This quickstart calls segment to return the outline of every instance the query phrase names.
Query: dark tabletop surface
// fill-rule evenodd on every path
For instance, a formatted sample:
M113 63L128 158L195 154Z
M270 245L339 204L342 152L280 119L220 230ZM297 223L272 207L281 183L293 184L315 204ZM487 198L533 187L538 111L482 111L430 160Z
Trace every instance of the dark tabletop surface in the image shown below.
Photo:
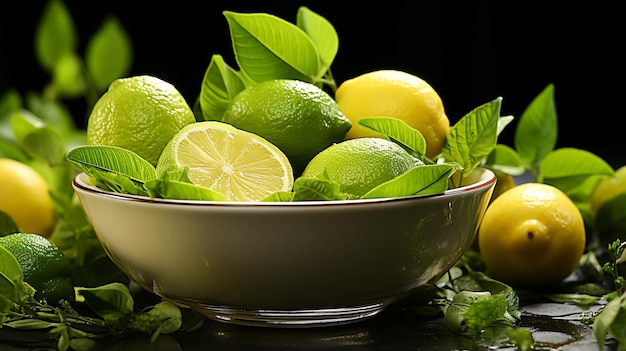
M158 351L225 350L335 350L413 350L445 351L458 350L486 351L491 350L518 350L503 337L492 336L488 342L479 337L471 338L453 333L441 318L426 318L418 316L407 304L391 307L369 320L341 326L289 329L238 326L208 320L200 329L192 332L180 332L159 336L152 344L147 334L115 340L106 340L99 343L96 350L121 351L146 350ZM591 326L583 322L584 317L588 317L594 309L585 309L567 304L548 302L539 302L526 305L522 310L523 314L518 326L531 331L536 345L535 350L566 351L582 351L617 350L615 340L610 339L599 349ZM35 351L56 350L55 342L48 337L46 332L38 331L28 332L2 328L0 332L0 351Z

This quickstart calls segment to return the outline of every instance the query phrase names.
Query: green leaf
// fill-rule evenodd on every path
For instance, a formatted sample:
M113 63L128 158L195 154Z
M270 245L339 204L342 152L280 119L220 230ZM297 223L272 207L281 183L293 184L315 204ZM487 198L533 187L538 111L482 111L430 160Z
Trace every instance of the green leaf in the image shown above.
M554 294L547 294L543 296L553 301L558 302L572 304L580 306L584 306L588 307L594 305L600 300L600 296L594 296L586 294L574 293L562 293L558 294L556 293Z
M168 334L178 331L182 325L182 315L179 307L168 301L162 301L151 308L147 311L136 314L134 319L130 326L132 329L143 332L161 334Z
M69 98L76 98L82 96L85 92L87 88L87 84L84 77L83 70L83 63L81 57L72 52L69 52L59 57L53 69L52 75L53 77L52 81L60 97Z
M280 192L275 192L271 194L265 198L260 200L262 202L292 202L294 193L292 192L288 192L278 191Z
M348 199L346 195L340 191L338 184L327 179L313 178L299 177L294 181L293 194L289 201L324 200L322 201L334 200L343 200Z
M424 137L419 130L413 128L404 121L396 118L386 117L368 117L359 119L358 123L364 127L383 134L390 138L392 140L404 146L415 153L418 158L423 159L425 158L427 144Z
M512 116L500 116L499 121L498 119L497 135L501 135L500 134L504 129L505 127L511 123L514 119L514 117Z
M226 200L223 194L205 187L200 186L190 183L188 179L182 181L178 178L173 176L177 171L172 172L167 172L160 177L146 181L143 186L151 197L169 199L192 200L217 201L224 201Z
M538 176L539 181L555 186L564 192L575 201L588 202L598 181L599 177L603 175L614 176L614 171L612 167L601 158L588 151L572 148L563 148L552 151L548 154L539 165Z
M376 198L395 197L438 194L445 192L448 187L448 180L455 170L459 169L458 165L450 164L436 164L434 165L426 165L414 167L395 178L379 185L365 194L362 198Z
M246 87L244 82L239 74L231 67L225 63L221 55L213 55L204 76L199 97L199 102L204 120L215 120L220 121L225 110L235 96Z
M11 321L5 324L10 327L15 329L28 330L45 329L57 326L60 324L57 322L52 322L44 320L38 319L20 319L18 320Z
M465 332L465 315L472 304L479 300L490 298L492 295L487 291L481 291L479 292L463 290L454 295L450 304L445 311L444 320L447 326L452 330L459 333Z
M24 276L20 265L14 255L2 246L0 244L0 295L14 302L19 301L22 290Z
M30 158L15 142L6 140L0 138L0 157L4 158L8 158L15 159L20 161L25 162Z
M497 144L489 155L485 161L485 165L496 170L515 176L522 175L526 170L517 152L512 148L503 144Z
M84 145L70 150L67 154L67 159L71 162L81 167L87 173L92 167L126 176L135 181L143 183L156 177L154 166L149 162L133 152L119 147L100 145Z
M321 61L320 71L317 73L322 76L330 67L335 58L338 51L339 43L338 36L332 24L323 17L307 8L303 6L298 9L297 16L296 25L306 33L311 39L315 45Z
M27 109L35 116L47 124L52 126L58 130L63 135L67 137L71 135L77 131L74 119L69 109L59 101L53 101L48 99L44 99L41 95L33 92L26 93L26 101Z
M20 96L20 92L14 88L7 88L4 92L0 97L0 121L4 115L5 116L10 113L21 108L22 106L22 101Z
M133 179L127 175L109 171L86 165L82 165L84 172L95 181L95 186L102 189L122 194L129 194L143 196L148 196L148 192L144 187L144 182Z
M118 78L126 76L130 70L133 59L133 46L130 38L119 21L116 16L110 16L105 19L102 25L94 35L89 40L85 54L86 68L98 91L103 91L107 89L111 82Z
M625 309L626 303L626 299L623 294L621 297L615 298L608 302L595 317L593 324L593 329L596 339L598 345L604 345L607 336L613 323L617 318L621 310Z
M482 105L476 108L462 118L453 126L450 129L445 142L442 153L445 160L449 162L456 162L463 166L463 174L468 174L481 164L484 160L493 150L497 142L498 125L500 118L500 110L502 98L497 98L490 102Z
M31 154L46 160L48 164L55 165L62 163L65 157L66 150L63 136L53 127L47 126L37 130L25 136L23 143L23 147Z
M598 156L588 151L575 148L561 148L548 153L539 165L539 172L544 179L565 178L575 176L584 176L601 175L614 176L615 172L611 165Z
M64 138L57 129L49 125L28 111L23 110L14 114L11 119L11 123L18 143L30 156L40 158L44 160L49 164L55 165L60 164L64 160L66 149Z
M307 34L296 26L276 16L263 13L251 13L247 14L223 11L228 23L235 57L240 68L243 73L257 83L273 79L297 79L312 83L316 83L319 79L320 73L320 60L314 44Z
M519 310L519 298L514 289L508 285L492 278L481 272L471 272L454 280L454 288L459 291L467 290L468 291L488 291L493 295L501 295L506 297L507 305L507 313L505 317L510 320L513 321L520 318L521 314Z
M609 328L609 333L615 340L619 340L621 345L622 349L626 349L626 299L622 295L621 302L622 307L619 311L617 315L611 324Z
M15 138L18 143L23 144L25 137L36 130L46 127L47 123L36 116L31 112L27 110L21 110L12 114L10 122L14 133Z
M500 295L491 295L489 298L479 299L475 302L470 304L470 305L464 316L465 325L471 332L479 332L493 323L497 321L503 320L506 312L506 300L504 296Z
M557 139L557 116L554 98L554 86L550 83L539 95L535 97L523 113L515 130L514 141L515 148L525 162L532 165L538 164L554 149Z
M44 9L42 17L39 22L37 27L35 39L35 50L37 58L42 68L48 72L52 72L59 59L65 55L75 52L77 45L77 33L71 16L63 1L59 0L50 0Z
M506 333L512 343L518 347L519 351L528 351L533 349L534 341L532 334L529 330L521 328L514 328L510 327L506 329Z
M8 89L0 98L0 157L5 157L23 160L26 156L17 145L11 123L11 116L22 108L22 99L19 93L16 89Z
M11 216L7 213L1 210L0 211L0 237L10 234L19 232L20 230L17 224Z
M101 286L92 288L82 287L76 287L76 293L84 297L86 303L91 309L95 313L109 323L113 325L118 325L126 320L126 318L134 313L134 301L130 292L126 285L119 283L112 283Z
M0 326L5 324L5 323L7 319L7 313L11 311L15 304L10 300L4 296L5 295L0 294Z

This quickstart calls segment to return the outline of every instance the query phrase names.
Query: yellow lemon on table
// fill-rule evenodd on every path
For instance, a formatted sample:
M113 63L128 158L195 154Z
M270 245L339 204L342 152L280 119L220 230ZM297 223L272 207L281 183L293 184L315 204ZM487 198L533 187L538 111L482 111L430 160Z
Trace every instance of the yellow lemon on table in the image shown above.
M303 81L286 79L278 79L265 81L243 90L235 96L223 114L221 121L260 136L280 148L288 156L296 177L300 174L308 162L319 152L329 146L344 139L347 132L351 126L350 121L343 115L334 99L319 87Z
M322 151L314 157L304 170L301 176L313 178L327 177L339 185L340 191L347 194L348 198L353 199L359 198L377 186L398 176L412 168L424 164L421 160L411 155L403 148L394 142L387 139L372 137L349 139L333 145Z
M432 158L439 154L443 147L450 125L442 100L432 86L421 78L406 72L394 70L379 70L366 73L341 83L335 94L335 98L341 110L351 121L352 127L347 133L346 138L355 138L367 136L380 136L380 134L358 125L358 120L367 117L392 117L402 120L422 133L427 143L426 156Z
M155 165L165 145L183 126L196 121L195 116L184 98L173 85L156 77L145 75L116 79L95 104L88 120L87 131L87 143L93 145L108 145L121 147L133 151L151 163Z
M541 183L525 183L516 186L498 196L488 207L478 232L479 251L490 274L495 278L516 287L531 288L544 287L557 284L575 270L585 249L586 239L583 218L579 210L570 198L556 187Z
M49 193L49 186L46 180L36 171L31 167L21 162L11 159L0 159L0 210L9 214L19 227L21 231L37 234L47 237L50 236L54 226L56 218L54 203Z
M169 171L189 168L188 176L193 183L221 193L228 201L259 201L275 192L287 192L292 190L294 180L292 168L286 155L277 147L260 136L238 129L228 124L215 121L202 121L185 126L167 143L157 164L156 172L159 176Z

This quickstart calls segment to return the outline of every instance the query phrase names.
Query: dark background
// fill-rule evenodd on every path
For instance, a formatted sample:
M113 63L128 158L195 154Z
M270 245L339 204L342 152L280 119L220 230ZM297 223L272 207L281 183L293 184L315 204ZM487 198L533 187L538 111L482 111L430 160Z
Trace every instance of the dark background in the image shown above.
M166 2L130 1L89 1L67 0L66 4L79 31L81 55L88 39L109 15L116 15L133 40L135 55L131 74L151 74L173 83L191 103L198 94L203 75L213 54L221 54L231 66L236 67L231 48L228 26L221 11L252 12L268 12L294 23L298 6L307 6L331 22L340 36L339 52L332 66L337 83L368 71L383 69L400 69L419 76L429 82L443 99L452 124L472 109L497 97L503 97L502 114L519 118L526 107L548 84L553 83L559 123L558 147L575 147L594 152L616 166L622 163L624 109L621 103L624 92L624 21L616 2L581 2L579 7L567 2L557 6L547 2L478 1L403 1L389 0L368 5L363 2L315 1L188 1ZM35 29L46 1L12 2L13 11L4 10L0 27L0 95L8 88L40 91L49 78L40 68L35 58L33 46ZM500 140L511 145L515 122L505 130ZM77 120L83 121L85 116L77 116Z

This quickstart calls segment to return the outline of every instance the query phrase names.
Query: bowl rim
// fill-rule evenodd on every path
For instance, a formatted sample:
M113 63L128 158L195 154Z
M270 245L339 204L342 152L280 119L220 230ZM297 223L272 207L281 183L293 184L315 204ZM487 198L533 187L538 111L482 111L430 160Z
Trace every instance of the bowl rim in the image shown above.
M73 178L72 183L73 188L78 192L88 193L94 195L98 195L117 200L154 204L169 205L201 206L220 207L312 207L354 204L366 204L410 201L415 199L442 198L457 196L461 194L477 192L490 186L495 183L497 179L495 173L490 168L480 167L476 169L487 173L487 176L483 176L476 182L465 185L455 188L449 189L442 193L427 195L415 195L402 197L343 200L318 200L286 202L263 202L243 201L239 202L231 201L182 200L176 199L153 198L145 196L118 193L99 188L88 183L88 175L84 172L80 172Z

